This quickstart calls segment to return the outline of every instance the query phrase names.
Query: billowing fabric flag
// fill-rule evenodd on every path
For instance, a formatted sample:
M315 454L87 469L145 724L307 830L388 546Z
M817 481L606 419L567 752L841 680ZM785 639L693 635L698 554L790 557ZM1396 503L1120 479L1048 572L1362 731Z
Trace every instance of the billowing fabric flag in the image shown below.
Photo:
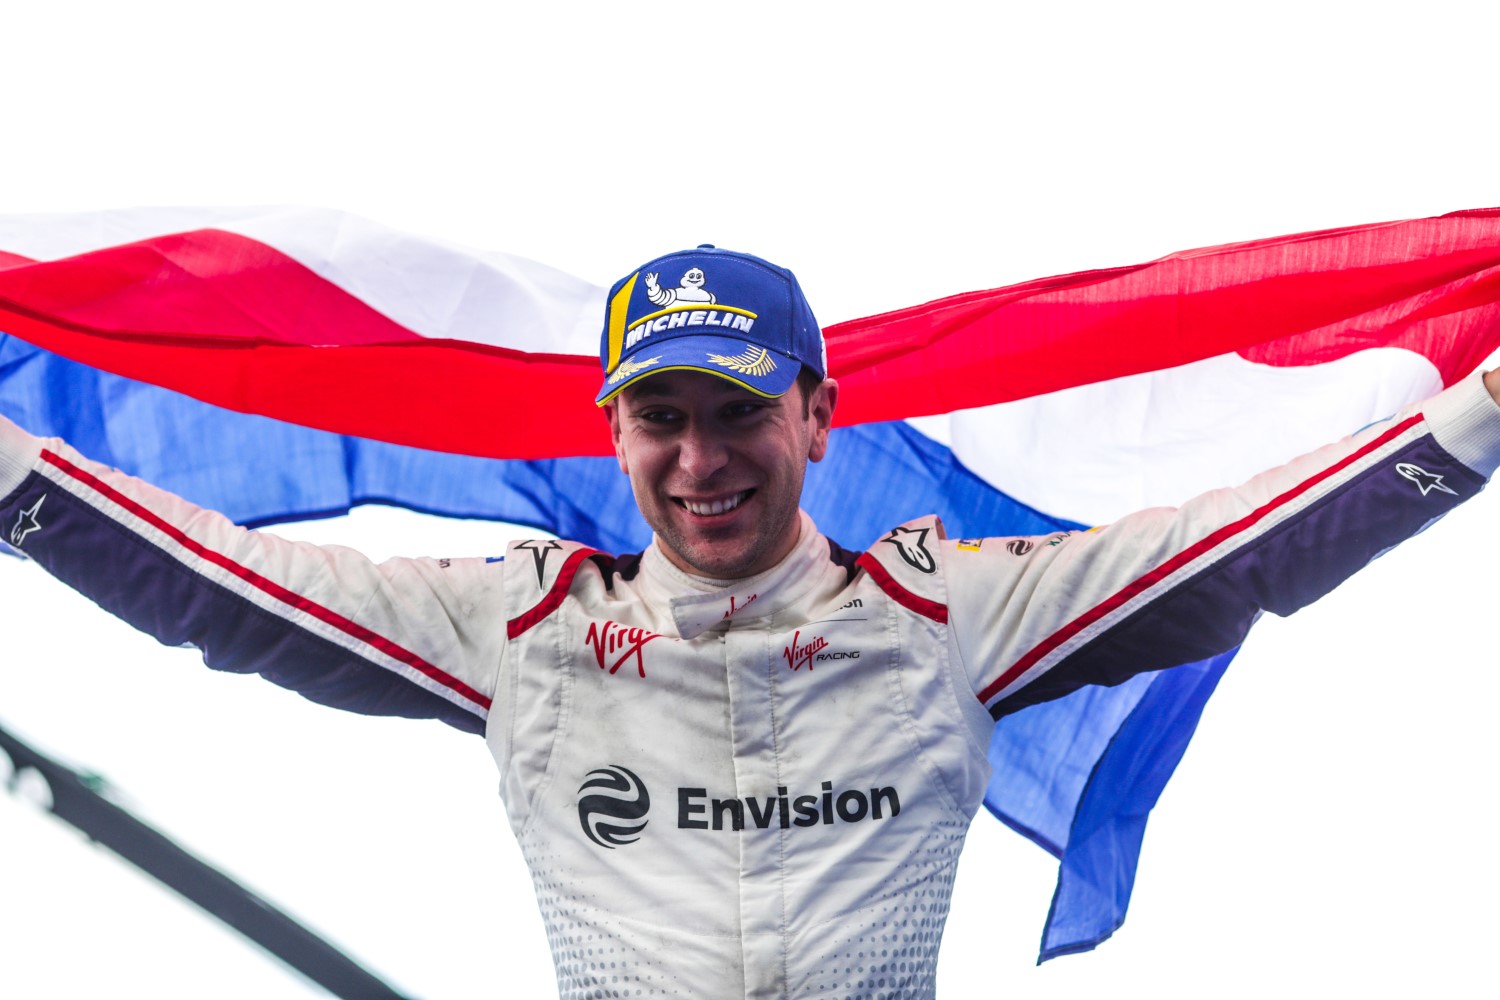
M639 550L650 538L608 450L604 424L593 406L603 289L526 260L441 246L332 212L182 210L0 219L0 411L34 432L61 435L89 454L253 525L330 514L367 501L528 524L610 551ZM1500 211L1477 211L1184 252L1144 265L1076 274L963 295L827 328L831 371L844 385L831 457L810 470L805 506L825 533L856 550L912 515L938 512L954 535L1030 535L1107 521L1141 506L1177 503L1337 438L1457 380L1500 345ZM1146 817L1180 757L1231 654L1083 692L1002 718L990 746L996 773L986 803L998 817L1060 858L1060 877L1042 941L1042 959L1094 947L1124 920Z

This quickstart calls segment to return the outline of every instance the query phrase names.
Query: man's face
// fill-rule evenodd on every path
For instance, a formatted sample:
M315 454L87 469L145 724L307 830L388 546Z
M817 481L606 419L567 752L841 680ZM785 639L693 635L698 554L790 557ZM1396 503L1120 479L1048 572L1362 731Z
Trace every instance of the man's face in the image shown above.
M673 563L687 572L722 579L743 578L771 568L791 551L799 536L798 510L807 460L819 461L825 453L838 384L829 379L821 384L810 400L806 418L798 388L768 400L726 380L700 372L668 371L640 380L605 407L621 469L629 475L637 503Z

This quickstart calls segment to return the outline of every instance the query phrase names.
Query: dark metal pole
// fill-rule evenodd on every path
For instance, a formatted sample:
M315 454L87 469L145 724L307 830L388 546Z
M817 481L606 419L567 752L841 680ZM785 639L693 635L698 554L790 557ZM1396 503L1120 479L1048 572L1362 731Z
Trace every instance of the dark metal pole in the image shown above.
M194 903L338 997L348 1000L404 1000L401 994L275 906L195 856L103 796L82 775L31 748L0 727L0 748L15 767L8 787L12 788L21 772L31 768L47 781L51 795L50 812Z

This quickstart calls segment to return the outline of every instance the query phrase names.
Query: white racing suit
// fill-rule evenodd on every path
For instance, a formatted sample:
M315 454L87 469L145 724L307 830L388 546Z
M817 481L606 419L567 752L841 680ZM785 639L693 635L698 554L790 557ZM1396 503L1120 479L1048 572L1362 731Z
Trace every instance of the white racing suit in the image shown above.
M728 585L693 579L673 568L654 545L639 557L611 558L567 542L520 542L502 559L396 559L377 566L349 549L298 544L248 530L8 425L0 425L0 528L3 538L108 609L169 644L194 643L215 669L257 673L320 702L364 713L435 717L485 736L502 774L502 796L532 873L564 996L930 996L958 853L989 778L988 734L993 718L1079 688L1203 658L1235 645L1262 609L1285 614L1317 598L1368 561L1476 493L1500 462L1500 411L1476 378L1411 411L1233 489L1209 493L1175 510L1148 510L1092 532L1023 539L946 540L932 518L894 529L861 556L843 552L803 518L796 550L772 571Z

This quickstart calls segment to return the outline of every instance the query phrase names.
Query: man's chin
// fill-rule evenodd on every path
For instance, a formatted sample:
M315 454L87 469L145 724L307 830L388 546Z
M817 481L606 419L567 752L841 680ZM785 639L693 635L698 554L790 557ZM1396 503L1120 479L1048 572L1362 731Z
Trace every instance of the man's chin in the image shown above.
M686 551L676 550L677 557L689 567L689 571L697 575L725 580L742 578L753 574L756 557L754 553L741 548L709 544L688 547Z
M666 523L656 526L658 538L675 564L693 574L721 580L739 579L754 575L771 567L767 559L783 546L789 550L796 537L795 521L780 527L766 523L766 512L748 504L728 515L718 518L699 518L676 511L681 516L667 519Z
M660 534L660 541L675 564L694 574L717 579L735 579L752 575L759 553L753 539L746 539L730 532L716 533L693 532L670 535Z

